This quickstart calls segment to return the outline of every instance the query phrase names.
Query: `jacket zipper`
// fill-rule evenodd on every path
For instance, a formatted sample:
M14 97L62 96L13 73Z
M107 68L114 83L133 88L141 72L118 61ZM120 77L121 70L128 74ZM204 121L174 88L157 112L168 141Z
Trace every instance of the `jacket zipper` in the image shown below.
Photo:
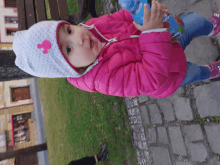
M114 38L109 40L109 41L106 45L105 47L107 47L110 43L118 41L117 38L117 37Z

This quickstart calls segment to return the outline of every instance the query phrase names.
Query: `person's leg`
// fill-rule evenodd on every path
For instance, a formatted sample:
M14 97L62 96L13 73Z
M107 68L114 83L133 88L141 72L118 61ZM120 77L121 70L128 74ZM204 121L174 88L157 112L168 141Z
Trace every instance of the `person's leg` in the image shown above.
M182 15L181 18L185 26L184 27L184 31L183 35L178 38L178 40L184 50L191 41L192 39L197 36L216 36L220 31L220 11L217 12L219 13L216 13L211 17L208 19L204 18L196 13L189 13L186 15ZM215 78L220 77L220 61L207 65L203 66L198 66L195 64L188 62L187 63L187 72L185 78L182 83L180 87L181 87L189 83L195 82L199 82L203 81L207 79L211 79Z
M191 41L194 37L199 36L207 36L212 32L214 28L213 23L209 20L203 17L196 13L195 13L192 12L185 15L180 16L184 24L184 32L178 39L179 42L184 50L186 47Z
M95 165L96 163L95 157L93 156L91 157L86 157L79 160L72 161L67 165Z
M180 87L182 87L187 84L194 82L200 82L210 78L211 74L211 73L208 67L204 66L197 66L197 65L190 62L187 62L187 72L185 77Z
M67 165L85 165L83 164L90 165L94 165L98 162L103 161L106 159L106 155L108 154L107 145L105 142L101 149L99 153L97 155L90 157L86 157L79 160L72 161Z

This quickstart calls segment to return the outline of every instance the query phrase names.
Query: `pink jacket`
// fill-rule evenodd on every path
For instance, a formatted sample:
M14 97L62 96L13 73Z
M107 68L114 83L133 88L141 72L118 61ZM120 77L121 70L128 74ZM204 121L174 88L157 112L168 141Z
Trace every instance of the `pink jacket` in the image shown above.
M180 86L185 76L186 72L187 64L184 51L179 43L177 42L172 43L172 36L168 31L162 32L157 32L143 33L135 28L132 22L134 21L130 12L129 12L124 9L121 10L113 14L102 16L98 18L93 18L87 21L86 25L82 24L81 25L85 26L102 42L106 42L106 44L95 63L86 74L78 78L69 77L68 80L71 84L80 89L90 92L95 92L97 91L103 94L124 97L132 97L144 94L153 97L167 97L173 94Z

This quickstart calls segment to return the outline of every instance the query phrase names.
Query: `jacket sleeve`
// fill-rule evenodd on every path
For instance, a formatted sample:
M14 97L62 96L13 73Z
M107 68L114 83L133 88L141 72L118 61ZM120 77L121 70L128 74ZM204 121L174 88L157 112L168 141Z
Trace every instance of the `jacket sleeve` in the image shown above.
M104 21L119 21L132 22L134 21L130 12L124 9L120 9L120 10L112 14L106 14L97 18L92 18L86 22L87 25L91 25L95 23L96 21L100 21L101 19L102 23Z
M126 65L120 67L116 69L112 70L104 69L107 71L101 73L97 75L94 82L90 82L83 78L84 76L78 79L68 79L70 83L79 88L86 91L93 92L97 91L103 94L118 96L122 97L126 96L127 97L136 96L144 94L152 96L163 86L166 81L169 81L169 77L171 65L172 47L172 38L169 32L154 32L150 33L144 33L140 35L139 39L140 49L143 56L142 61L138 62L132 62ZM108 65L107 63L102 65ZM108 68L108 66L105 67Z

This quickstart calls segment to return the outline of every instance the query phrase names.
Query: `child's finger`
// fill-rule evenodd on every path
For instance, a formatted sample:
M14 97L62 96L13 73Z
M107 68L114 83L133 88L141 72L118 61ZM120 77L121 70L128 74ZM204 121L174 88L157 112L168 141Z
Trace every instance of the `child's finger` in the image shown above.
M156 19L158 20L160 18L161 14L161 5L157 2L159 1L156 1L157 7L157 14Z
M150 14L149 9L147 4L144 4L144 14L143 19L144 23L146 20L148 22L150 19Z
M165 11L166 13L166 9L165 9L163 4L160 3L161 9L160 10L161 12L160 19L163 18L164 14Z
M157 5L155 0L153 0L152 3L151 17L151 19L155 20L154 19L156 18L157 14Z
M138 24L134 21L133 22L133 23L137 30L138 28L139 31L143 31L142 28L142 26Z
M158 17L157 18L159 21L163 19L164 11L164 5L158 2L157 4L158 8Z

